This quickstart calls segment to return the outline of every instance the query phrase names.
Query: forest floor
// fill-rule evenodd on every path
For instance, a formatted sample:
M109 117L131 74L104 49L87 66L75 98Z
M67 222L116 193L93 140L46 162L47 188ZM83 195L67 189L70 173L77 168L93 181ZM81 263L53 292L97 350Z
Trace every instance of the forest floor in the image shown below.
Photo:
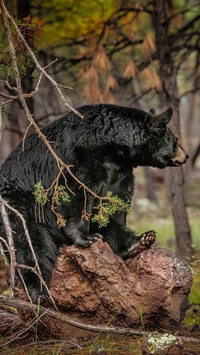
M189 298L189 307L184 317L182 330L177 332L176 336L182 337L180 348L165 353L165 346L151 349L151 344L146 336L120 335L98 333L93 336L85 337L62 339L38 339L37 333L27 336L16 338L14 342L9 343L0 350L0 354L17 355L29 354L34 355L40 354L45 355L55 355L66 354L73 355L78 354L83 355L90 354L94 355L99 354L103 355L110 354L117 354L121 355L126 354L140 355L149 354L171 354L196 355L200 354L200 217L199 213L200 203L200 191L199 187L200 179L200 175L193 180L187 199L187 207L192 234L192 240L195 251L192 262L190 264L193 275L193 284ZM163 199L159 197L158 202L153 203L144 198L142 193L137 194L133 207L128 217L128 226L136 231L138 235L147 230L155 229L157 233L157 241L155 247L167 248L176 251L174 227L169 204L165 203L165 195ZM6 338L0 336L0 346L6 343ZM161 340L158 340L155 335L154 344L159 345Z

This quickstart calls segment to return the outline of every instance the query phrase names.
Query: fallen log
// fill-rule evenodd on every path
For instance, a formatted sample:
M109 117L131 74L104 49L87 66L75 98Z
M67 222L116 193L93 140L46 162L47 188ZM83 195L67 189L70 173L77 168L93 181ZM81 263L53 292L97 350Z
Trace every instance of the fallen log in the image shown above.
M181 323L188 306L188 297L192 284L192 276L190 268L176 257L174 253L169 250L157 248L152 248L145 250L134 258L125 261L113 253L108 244L99 240L89 248L82 248L74 246L63 246L54 269L50 286L50 291L55 301L58 310L76 322L82 324L89 324L91 328L78 327L74 324L67 324L57 319L44 315L40 324L42 331L46 330L50 334L60 337L68 335L84 335L97 325L98 329L109 327L119 327L142 330L166 330L175 331L181 328ZM22 319L30 321L36 314L25 310L19 313ZM21 286L16 295L23 300L27 299ZM44 306L55 311L55 307L49 302L45 302Z

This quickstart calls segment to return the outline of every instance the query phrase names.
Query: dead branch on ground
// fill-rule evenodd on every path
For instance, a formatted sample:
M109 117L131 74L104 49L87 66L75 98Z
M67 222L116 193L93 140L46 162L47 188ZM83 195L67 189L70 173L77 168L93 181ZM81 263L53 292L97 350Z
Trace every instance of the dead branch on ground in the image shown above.
M21 308L28 311L32 311L34 310L40 314L40 319L42 315L43 316L48 316L53 319L87 331L99 332L103 333L126 334L131 334L139 336L147 336L153 332L146 331L130 328L125 328L103 325L99 325L95 326L75 320L59 312L54 311L41 306L40 306L38 310L38 306L33 304L31 305L27 302L16 299L12 300L8 300L5 296L0 296L0 305L8 305L17 308ZM200 341L199 339L191 337L179 336L175 335L179 339L188 342L199 343Z

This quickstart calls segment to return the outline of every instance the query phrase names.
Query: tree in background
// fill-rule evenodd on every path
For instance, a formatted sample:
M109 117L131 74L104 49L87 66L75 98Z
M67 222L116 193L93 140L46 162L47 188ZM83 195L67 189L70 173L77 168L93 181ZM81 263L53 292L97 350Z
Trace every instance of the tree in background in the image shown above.
M104 102L140 107L147 109L154 107L159 109L164 106L171 106L174 110L173 129L179 137L183 127L188 134L183 135L185 145L190 146L193 133L191 122L195 124L195 107L196 93L199 88L199 62L200 32L198 24L200 19L198 1L177 0L173 1L125 1L103 0L92 2L88 0L81 1L47 0L15 0L7 2L10 10L20 22L18 24L33 50L37 52L37 56L43 66L57 59L50 69L51 73L59 83L74 87L73 92L67 93L68 101L72 100L74 107L85 103ZM183 172L181 168L171 171L170 192L176 232L177 248L180 257L188 259L191 255L191 235L185 206ZM60 104L60 100L44 78L42 87L30 103L32 113L41 126L61 115L66 109ZM20 141L27 126L25 119L15 107L16 104L14 100L8 104L7 120L12 118L10 112L15 113L16 120L14 129L20 131ZM21 65L23 72L24 92L31 91L34 80L34 68L25 55L26 60ZM185 122L180 117L180 98L184 98L184 114L188 110L192 115L184 116ZM9 53L5 51L1 58L2 67L9 64ZM1 77L11 80L13 72L7 72L3 68ZM12 90L2 83L3 89L11 94ZM10 127L13 131L13 125L10 121ZM190 98L193 106L189 105ZM14 141L13 146L18 142ZM18 42L16 37L16 47Z
M156 43L159 66L159 74L161 79L163 96L164 96L164 100L167 106L171 106L173 109L173 119L172 128L174 132L179 139L181 134L180 129L180 101L177 84L177 68L176 63L173 57L173 47L174 43L170 41L169 22L167 13L166 2L163 0L154 0L153 24L155 31ZM185 258L186 260L191 258L191 233L185 204L184 189L184 183L183 168L181 167L176 171L170 168L170 194L175 225L177 248L179 256Z

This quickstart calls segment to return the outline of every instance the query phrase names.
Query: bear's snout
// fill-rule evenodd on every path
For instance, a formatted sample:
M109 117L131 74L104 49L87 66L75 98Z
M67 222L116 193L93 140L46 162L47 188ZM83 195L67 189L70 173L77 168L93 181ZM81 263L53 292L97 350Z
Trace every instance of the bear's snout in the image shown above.
M173 166L178 166L183 164L186 163L186 162L189 157L189 156L185 151L179 144L178 146L175 157L173 158L172 159Z

